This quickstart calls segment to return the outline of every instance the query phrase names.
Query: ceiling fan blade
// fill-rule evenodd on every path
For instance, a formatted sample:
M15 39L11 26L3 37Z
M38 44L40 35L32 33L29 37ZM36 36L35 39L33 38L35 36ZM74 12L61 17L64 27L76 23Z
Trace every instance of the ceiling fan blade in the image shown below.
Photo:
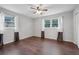
M41 11L48 11L48 9L44 9Z
M36 14L36 12L33 12L33 14Z
M41 16L43 13L40 13Z
M39 10L39 7L35 8L38 10Z
M35 8L31 7L29 8L33 9Z

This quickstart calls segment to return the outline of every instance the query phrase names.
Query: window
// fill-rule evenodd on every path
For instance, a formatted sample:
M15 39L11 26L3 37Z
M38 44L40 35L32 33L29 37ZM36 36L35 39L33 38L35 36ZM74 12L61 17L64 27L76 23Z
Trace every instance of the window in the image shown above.
M5 16L4 21L5 27L15 27L15 23L14 18L13 16Z
M58 27L58 19L53 19L52 22L52 27Z
M45 28L54 27L58 27L59 26L58 23L58 19L54 19L50 20L45 20L44 22L44 26Z
M50 27L50 20L45 20L45 27Z

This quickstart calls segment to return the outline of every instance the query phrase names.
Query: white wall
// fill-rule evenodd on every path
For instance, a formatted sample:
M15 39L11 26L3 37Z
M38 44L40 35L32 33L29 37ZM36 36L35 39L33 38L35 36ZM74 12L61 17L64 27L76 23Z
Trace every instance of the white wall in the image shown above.
M19 27L20 39L26 38L32 36L33 36L33 24L32 19L28 18L25 16L20 15L19 18L20 24L19 22Z
M4 28L3 33L4 34L3 39L3 43L6 44L14 41L14 33L15 31L19 31L20 40L21 39L27 38L34 35L33 34L32 31L33 33L32 28L32 23L33 23L31 18L28 18L28 17L14 12L7 10L3 8L0 9L0 10L3 14L10 15L17 17L19 18L16 19L17 23L17 30L16 30L12 28ZM0 20L2 20L1 17Z
M35 19L35 25L34 23L35 27L35 34L34 32L35 36L41 37L39 36L41 36L42 24L42 20L45 19L51 19L63 16L63 20L62 18L63 22L63 34L64 36L63 37L64 41L68 41L73 42L73 12L71 11L69 12L67 12L53 15L44 17L38 18ZM46 33L47 36L45 37L55 39L57 38L57 31L59 31L54 28L51 29L46 29L47 32Z

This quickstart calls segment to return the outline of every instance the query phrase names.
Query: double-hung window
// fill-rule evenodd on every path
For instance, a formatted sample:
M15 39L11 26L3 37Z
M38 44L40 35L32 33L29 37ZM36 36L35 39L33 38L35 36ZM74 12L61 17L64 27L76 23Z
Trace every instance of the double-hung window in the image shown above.
M58 19L53 19L51 20L45 20L44 23L45 26L43 27L47 28L54 27L58 27Z
M58 19L53 19L52 22L52 27L58 27Z
M13 16L5 16L4 19L4 26L7 27L15 27L15 19L14 21L15 17Z
M45 20L45 27L50 27L50 20Z

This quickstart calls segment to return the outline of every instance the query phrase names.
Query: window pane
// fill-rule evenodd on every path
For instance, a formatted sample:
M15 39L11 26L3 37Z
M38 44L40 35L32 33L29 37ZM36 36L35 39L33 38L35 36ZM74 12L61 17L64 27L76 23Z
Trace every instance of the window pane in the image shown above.
M50 27L50 20L45 20L45 27Z
M52 22L52 27L58 27L58 19L53 19Z
M5 27L14 27L15 25L14 21L14 17L10 16L5 16Z

